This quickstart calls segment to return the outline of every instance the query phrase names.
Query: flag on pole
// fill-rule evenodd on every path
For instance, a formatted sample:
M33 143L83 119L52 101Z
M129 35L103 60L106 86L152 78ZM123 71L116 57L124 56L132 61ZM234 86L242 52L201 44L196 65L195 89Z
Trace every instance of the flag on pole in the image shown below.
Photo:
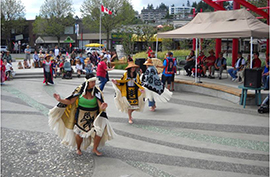
M106 14L112 15L112 11L111 11L102 5L101 6L101 12L108 13Z

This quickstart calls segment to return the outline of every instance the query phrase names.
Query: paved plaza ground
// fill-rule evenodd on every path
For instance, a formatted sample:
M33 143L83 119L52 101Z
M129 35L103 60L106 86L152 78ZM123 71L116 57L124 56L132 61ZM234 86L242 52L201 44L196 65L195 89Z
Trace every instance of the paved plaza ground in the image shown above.
M60 140L48 126L47 112L58 103L53 97L53 93L59 93L63 97L68 96L74 88L83 82L85 78L74 78L70 80L66 80L59 78L55 79L55 84L51 86L42 85L42 78L27 78L8 81L1 88L1 176L45 176L118 177L164 177L248 177L269 176L269 114L257 114L257 106L248 105L245 109L240 105L219 98L188 92L173 92L173 96L169 103L157 103L157 111L151 112L146 105L144 112L134 112L134 125L129 125L127 115L117 111L113 100L114 92L111 82L107 83L104 90L105 100L108 104L107 112L110 121L117 135L115 139L106 143L106 146L100 149L104 156L98 157L91 153L91 147L84 151L82 156L77 155L75 149L71 149L60 144ZM227 85L231 84L229 80L222 80L223 84Z

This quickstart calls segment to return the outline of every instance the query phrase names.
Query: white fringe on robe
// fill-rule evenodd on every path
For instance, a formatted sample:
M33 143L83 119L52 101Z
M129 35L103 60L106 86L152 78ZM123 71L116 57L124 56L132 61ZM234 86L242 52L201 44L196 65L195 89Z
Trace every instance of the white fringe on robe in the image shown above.
M131 106L126 97L123 97L120 91L114 83L112 83L113 87L115 91L115 96L114 101L117 109L121 112L128 113L128 109L135 109L136 111L143 112L145 105L145 100L144 102L145 94L146 93L141 93L141 94L138 99L138 107Z
M85 132L81 133L82 131L75 125L73 129L70 129L66 127L62 119L61 118L65 111L65 108L61 108L56 106L50 110L48 114L49 118L48 123L49 123L49 127L56 132L56 133L62 141L61 144L68 145L66 146L75 147L76 145L76 140L75 138L76 134L80 134L82 136L83 140L81 147L84 150L86 150L88 146L93 145L93 139L96 135L101 137L102 136L99 146L100 147L104 146L106 141L109 140L113 139L116 135L108 119L100 116L96 117L94 123L93 122L94 127L88 132L87 133Z
M165 103L169 101L171 98L173 93L171 92L166 88L164 88L164 90L162 94L160 95L157 93L148 89L145 87L144 86L145 94L145 99L148 100L152 101L154 98L155 102L161 102Z

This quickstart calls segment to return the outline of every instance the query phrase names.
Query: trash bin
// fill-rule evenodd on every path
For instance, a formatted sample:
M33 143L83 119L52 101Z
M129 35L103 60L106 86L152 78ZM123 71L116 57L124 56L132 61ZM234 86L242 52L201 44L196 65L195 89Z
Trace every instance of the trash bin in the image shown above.
M146 60L145 58L136 58L135 63L135 64L139 66L140 70L141 68L143 73L146 71L146 66L142 64L144 64Z

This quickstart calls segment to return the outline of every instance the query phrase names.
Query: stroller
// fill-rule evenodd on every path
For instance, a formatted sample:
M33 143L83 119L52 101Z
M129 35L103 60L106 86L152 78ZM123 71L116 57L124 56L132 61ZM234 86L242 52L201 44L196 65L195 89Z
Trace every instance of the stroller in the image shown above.
M263 114L264 113L268 113L269 111L269 94L264 100L260 106L258 110L258 113Z
M62 79L72 79L72 68L70 62L65 62L63 68L63 74Z

